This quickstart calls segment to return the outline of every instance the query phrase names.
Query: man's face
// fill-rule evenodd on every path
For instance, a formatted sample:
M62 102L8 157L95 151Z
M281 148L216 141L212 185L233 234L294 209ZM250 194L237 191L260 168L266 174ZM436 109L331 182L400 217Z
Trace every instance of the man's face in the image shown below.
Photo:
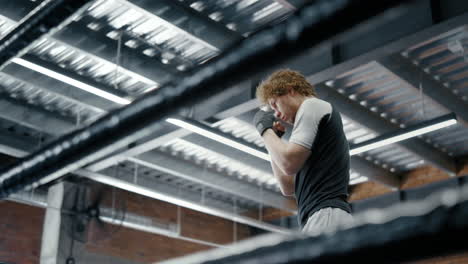
M270 106L275 112L275 117L287 123L294 124L295 117L297 110L292 96L291 93L287 93L287 94L280 96L275 97L268 100Z

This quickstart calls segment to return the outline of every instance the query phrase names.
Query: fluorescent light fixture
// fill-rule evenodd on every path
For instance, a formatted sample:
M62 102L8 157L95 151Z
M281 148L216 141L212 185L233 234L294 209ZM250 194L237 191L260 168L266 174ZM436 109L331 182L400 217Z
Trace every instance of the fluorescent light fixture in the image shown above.
M51 70L44 67L21 58L15 58L11 61L22 66L43 74L62 82L69 84L78 88L94 94L101 97L119 104L128 104L132 102L125 98L120 97L92 86L59 73Z
M395 132L390 133L386 135L379 136L373 139L351 146L350 155L354 155L374 149L391 144L398 142L430 132L453 125L457 123L456 115L453 113L432 119L410 127L405 128Z
M218 131L204 124L195 121L191 121L172 118L169 118L165 120L170 123L193 132L203 136L219 142L232 147L249 154L265 160L270 161L270 156L266 153L230 138L228 136L220 135Z

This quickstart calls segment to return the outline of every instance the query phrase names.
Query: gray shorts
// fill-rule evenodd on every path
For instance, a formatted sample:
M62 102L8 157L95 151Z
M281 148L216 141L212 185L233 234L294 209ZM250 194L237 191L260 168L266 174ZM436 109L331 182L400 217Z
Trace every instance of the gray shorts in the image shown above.
M322 233L333 232L339 228L341 229L346 228L352 226L353 220L352 215L345 211L339 208L326 207L321 209L308 218L306 225L303 227L302 232L311 235L318 235Z

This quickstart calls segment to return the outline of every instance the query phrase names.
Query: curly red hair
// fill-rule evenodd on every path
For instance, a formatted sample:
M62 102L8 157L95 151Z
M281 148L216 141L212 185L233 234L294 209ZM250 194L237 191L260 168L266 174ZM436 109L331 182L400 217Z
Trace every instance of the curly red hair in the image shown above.
M298 93L304 96L317 96L314 86L308 82L304 76L299 72L287 69L283 69L274 72L265 80L260 83L257 87L256 92L256 96L259 101L263 104L268 104L269 99L284 95L288 93L289 89L292 89Z

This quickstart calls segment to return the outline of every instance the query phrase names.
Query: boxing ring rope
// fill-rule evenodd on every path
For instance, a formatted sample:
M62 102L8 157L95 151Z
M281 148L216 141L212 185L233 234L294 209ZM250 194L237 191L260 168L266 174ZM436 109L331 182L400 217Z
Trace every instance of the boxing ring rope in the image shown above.
M461 188L455 188L437 192L426 198L421 200L397 204L385 209L371 209L355 215L355 223L350 227L341 228L335 232L323 233L316 236L297 235L287 236L276 233L260 236L238 243L233 247L202 252L191 255L162 262L159 264L174 264L178 263L191 264L246 264L266 263L273 264L298 263L400 263L404 261L413 261L438 256L464 252L468 249L468 244L463 242L468 234L468 184Z
M41 3L24 18L20 22L20 24L7 33L0 41L0 71L4 67L6 62L10 59L21 54L25 48L31 45L31 43L58 26L68 19L77 11L85 7L87 3L92 2L91 0L46 0Z
M258 32L227 51L220 57L212 61L191 76L181 80L178 84L168 86L150 93L144 97L99 119L90 125L70 133L48 144L0 172L0 199L5 198L10 194L23 189L30 189L60 178L66 174L100 159L158 130L161 123L170 115L178 112L184 107L191 106L204 99L221 93L233 85L247 79L255 74L265 73L284 62L326 43L336 36L345 32L383 12L391 15L378 17L384 20L404 11L404 5L392 9L406 0L385 0L381 1L369 0L354 1L348 0L321 0L314 1L296 12L286 20L271 28ZM0 55L2 63L16 54L10 51L19 49L15 45L24 46L24 38L31 42L31 37L24 37L28 30L16 30L14 34L10 34L2 40ZM32 16L21 25L45 25L49 16L36 17ZM370 28L365 23L364 28Z

